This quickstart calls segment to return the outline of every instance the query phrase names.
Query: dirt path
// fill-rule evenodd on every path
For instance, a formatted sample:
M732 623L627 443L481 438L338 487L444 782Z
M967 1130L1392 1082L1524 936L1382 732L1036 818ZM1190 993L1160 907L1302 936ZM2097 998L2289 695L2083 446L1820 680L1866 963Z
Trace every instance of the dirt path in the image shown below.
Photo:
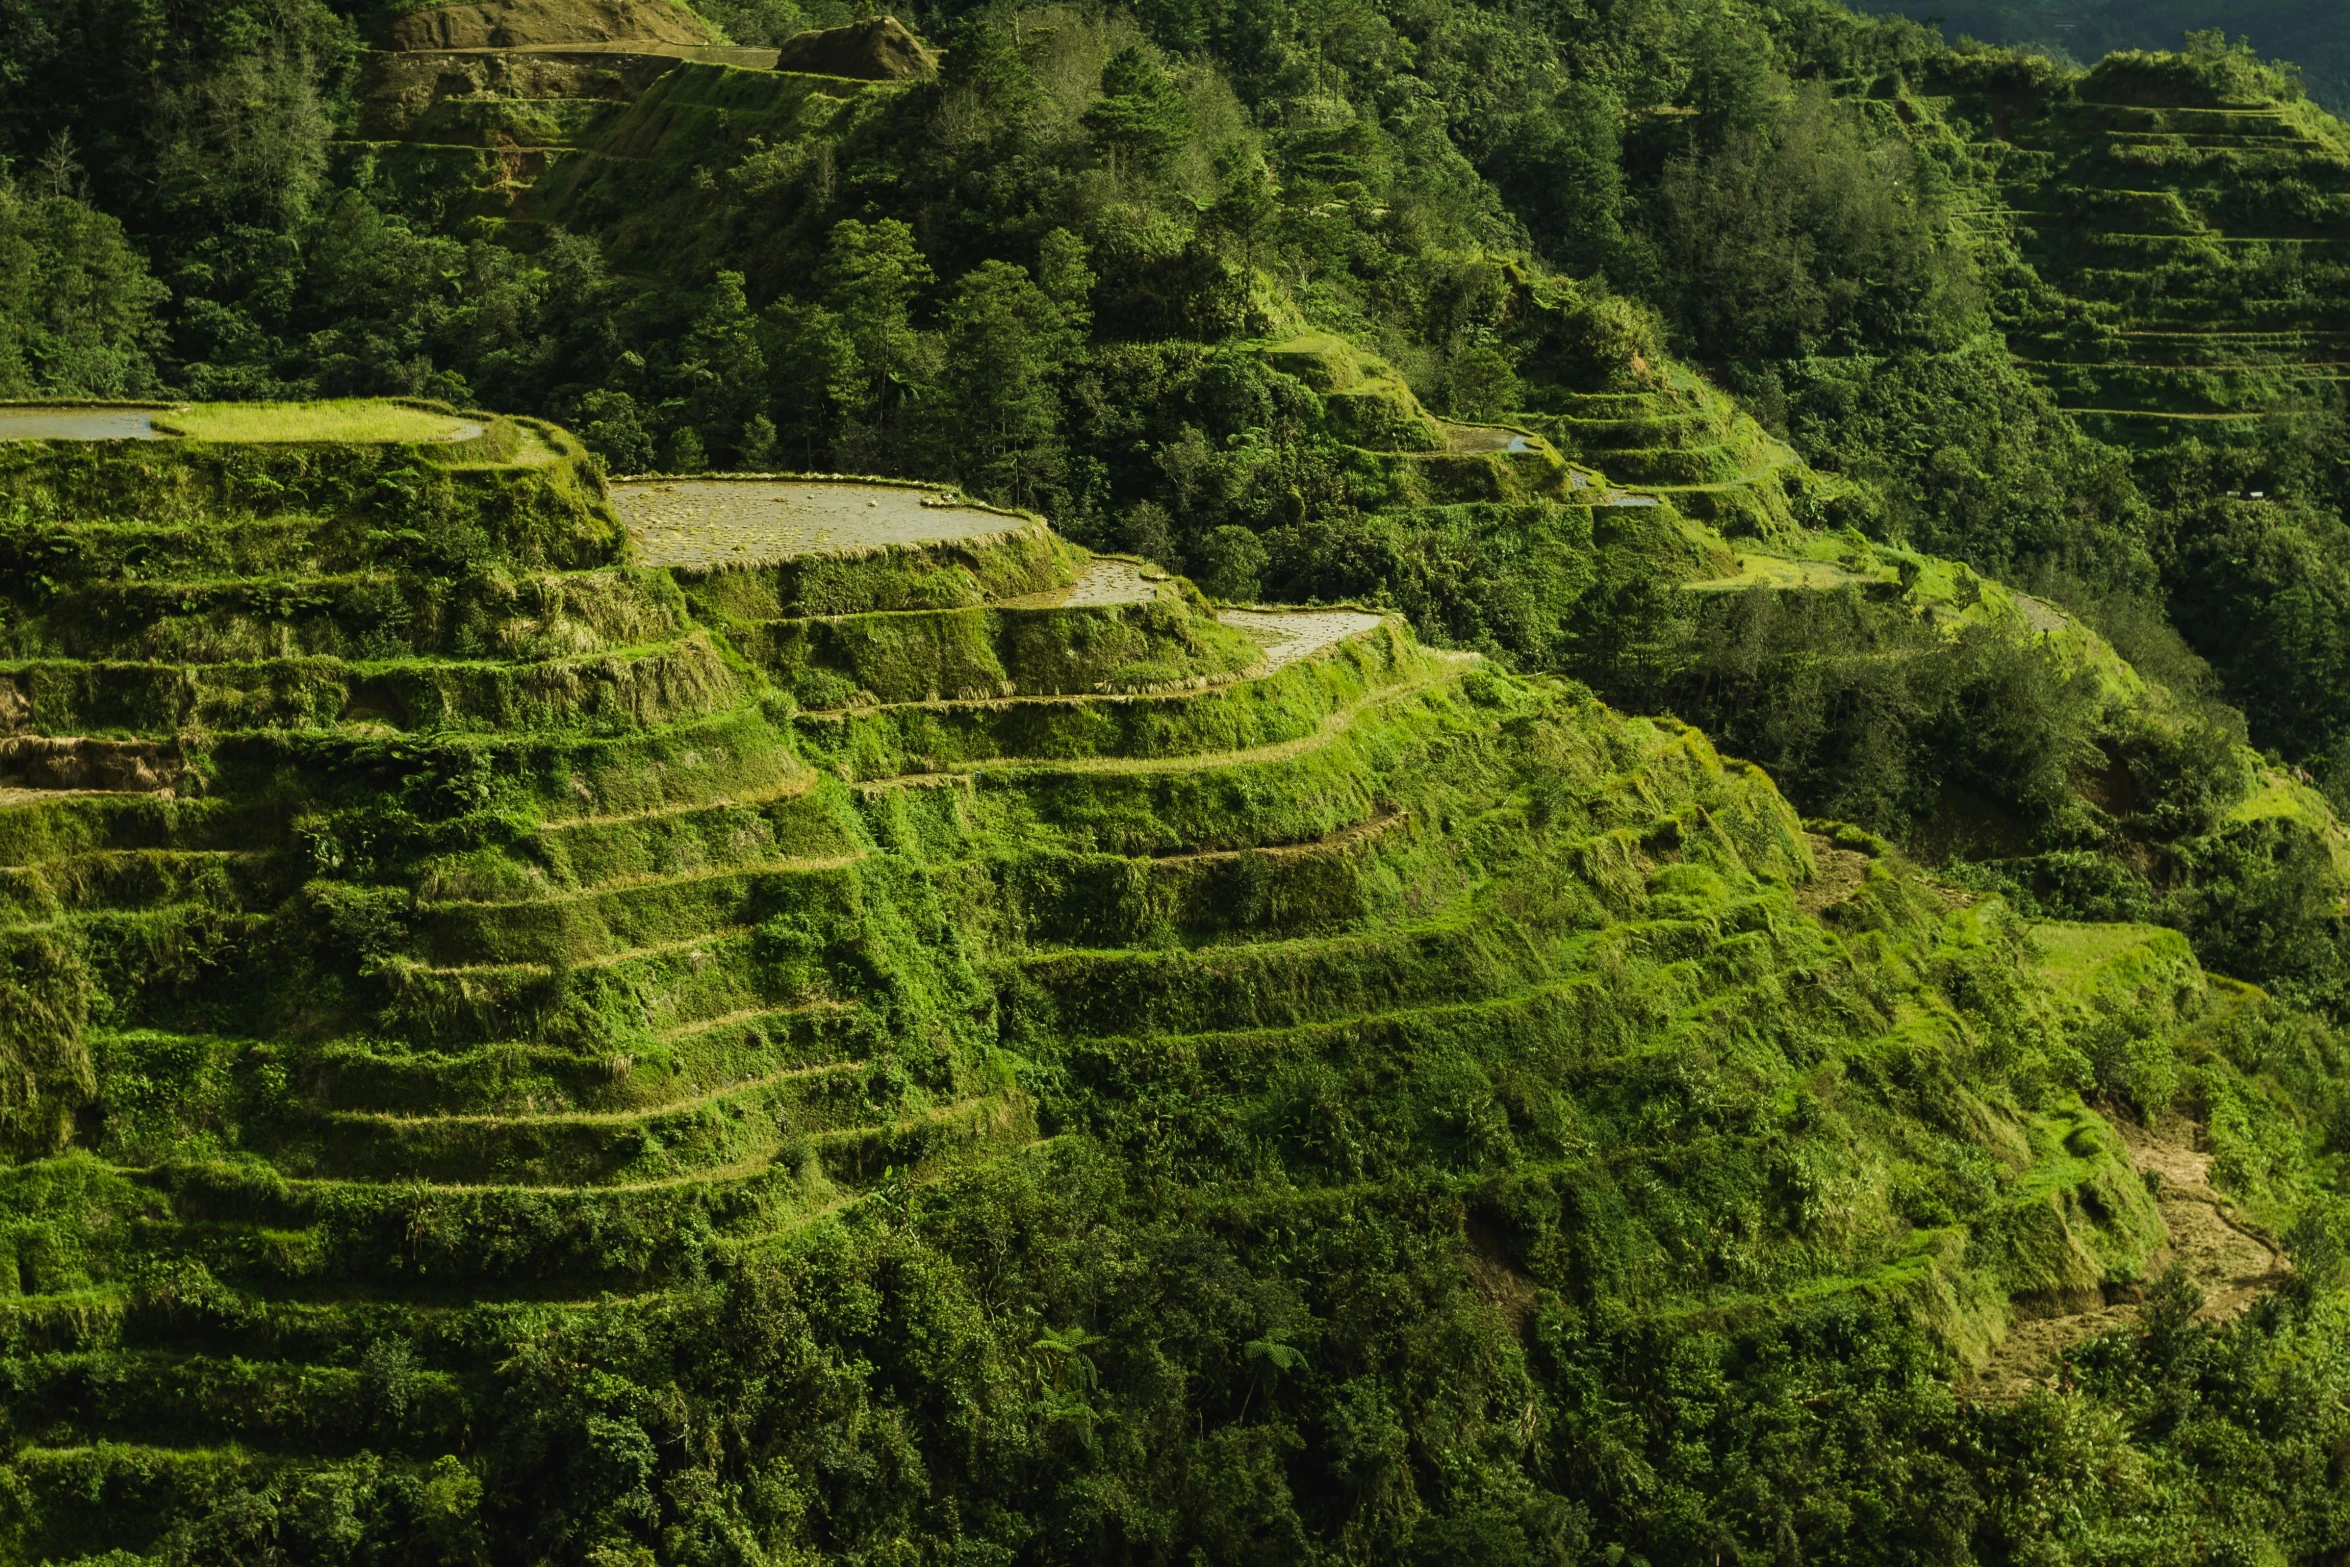
M2169 1245L2150 1260L2149 1280L2177 1261L2184 1264L2206 1298L2198 1320L2223 1322L2243 1313L2264 1290L2272 1288L2291 1270L2288 1258L2234 1219L2232 1205L2209 1184L2210 1155L2194 1150L2195 1126L2181 1119L2170 1119L2151 1129L2115 1121L2138 1172L2158 1178L2156 1200L2170 1237ZM2060 1376L2065 1352L2091 1337L2135 1324L2142 1308L2134 1289L2109 1287L2103 1299L2060 1303L2028 1317L2024 1309L1969 1390L1990 1398L2018 1399L2035 1386L2052 1386Z

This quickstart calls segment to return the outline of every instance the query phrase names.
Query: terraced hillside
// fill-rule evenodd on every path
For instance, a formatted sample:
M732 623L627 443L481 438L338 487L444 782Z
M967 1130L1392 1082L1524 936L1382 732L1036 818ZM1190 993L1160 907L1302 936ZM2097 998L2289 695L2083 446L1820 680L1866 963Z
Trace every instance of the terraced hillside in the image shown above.
M1959 95L1984 137L1976 147L1994 162L2023 251L2050 288L2016 302L2010 341L2065 405L2111 438L2144 442L2226 433L2209 427L2337 408L2350 352L2350 130L2312 104L2281 97L2278 84L2246 68L2232 85L2192 56L2113 55L2082 77Z
M516 215L529 190L614 123L647 88L687 61L717 61L756 70L772 69L777 51L729 48L699 15L667 0L606 0L602 3L512 3L442 5L387 15L376 22L359 80L356 134L338 143L338 155L363 182L379 185L417 216L440 223L479 219L497 223Z
M991 1504L1073 1495L1093 1463L1056 1432L1201 1463L1243 1437L1266 1377L1320 1365L1376 1379L1381 1335L1455 1333L1460 1376L1378 1396L1484 1406L1460 1437L1504 1465L1538 1400L1514 1345L1539 1309L1762 1312L1839 1295L1896 1303L1979 1363L2018 1297L2065 1299L2142 1276L2163 1222L2110 1128L2081 1102L2093 1038L2171 1028L2205 993L2175 937L2119 944L2126 983L2049 988L2032 937L2000 908L1925 884L1862 834L1805 833L1760 771L1718 757L1700 734L1416 645L1394 619L1352 609L1212 611L1187 584L917 490L874 488L873 511L931 500L937 537L805 551L791 481L751 481L694 521L663 481L607 492L564 432L532 424L533 462L478 447L25 441L0 446L9 524L0 801L6 1168L0 1171L0 1555L39 1561L262 1540L308 1560L328 1534L431 1542L438 1559L615 1560L740 1537L773 1553L858 1551L905 1532L1003 1550ZM1175 1278L1210 1254L1256 1280L1241 1317L1131 1288L1129 1266L1046 1215L1081 1191L1162 1228ZM918 1519L853 1501L876 1450L924 1468ZM1376 1304L1315 1260L1371 1242L1414 1250Z
M935 70L935 62L894 19L881 18L796 39L796 50L732 46L695 11L667 0L497 0L396 11L377 20L359 79L356 133L337 142L337 156L353 176L414 215L438 224L474 221L518 244L531 244L547 207L562 221L611 218L612 213L573 214L575 187L649 161L656 142L709 120L727 146L801 118L815 128L868 81Z

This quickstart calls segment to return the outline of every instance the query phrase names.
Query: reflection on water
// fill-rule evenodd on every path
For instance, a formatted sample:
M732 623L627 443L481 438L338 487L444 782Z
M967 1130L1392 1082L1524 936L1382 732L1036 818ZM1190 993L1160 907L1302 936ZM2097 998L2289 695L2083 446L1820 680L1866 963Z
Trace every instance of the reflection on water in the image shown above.
M164 439L153 427L151 410L60 407L0 407L0 440L25 439L105 440L116 439Z

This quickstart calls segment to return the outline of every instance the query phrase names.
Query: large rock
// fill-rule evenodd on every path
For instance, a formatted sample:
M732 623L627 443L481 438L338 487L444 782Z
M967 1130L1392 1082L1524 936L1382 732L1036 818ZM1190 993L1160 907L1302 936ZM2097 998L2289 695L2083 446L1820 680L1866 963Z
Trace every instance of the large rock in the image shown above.
M708 44L714 39L711 28L690 10L663 0L487 0L483 3L445 5L404 15L391 22L380 47L395 51L540 48L599 43Z
M777 70L869 80L893 80L932 75L937 70L937 57L894 17L885 15L830 29L804 31L783 42L775 66Z

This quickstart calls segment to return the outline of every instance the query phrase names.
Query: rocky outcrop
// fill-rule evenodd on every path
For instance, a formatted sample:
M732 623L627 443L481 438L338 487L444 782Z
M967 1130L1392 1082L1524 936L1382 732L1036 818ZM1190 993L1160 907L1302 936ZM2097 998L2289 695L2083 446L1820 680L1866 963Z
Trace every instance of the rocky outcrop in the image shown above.
M774 68L784 71L880 81L930 76L938 69L938 57L894 17L885 15L830 29L804 31L783 42Z

